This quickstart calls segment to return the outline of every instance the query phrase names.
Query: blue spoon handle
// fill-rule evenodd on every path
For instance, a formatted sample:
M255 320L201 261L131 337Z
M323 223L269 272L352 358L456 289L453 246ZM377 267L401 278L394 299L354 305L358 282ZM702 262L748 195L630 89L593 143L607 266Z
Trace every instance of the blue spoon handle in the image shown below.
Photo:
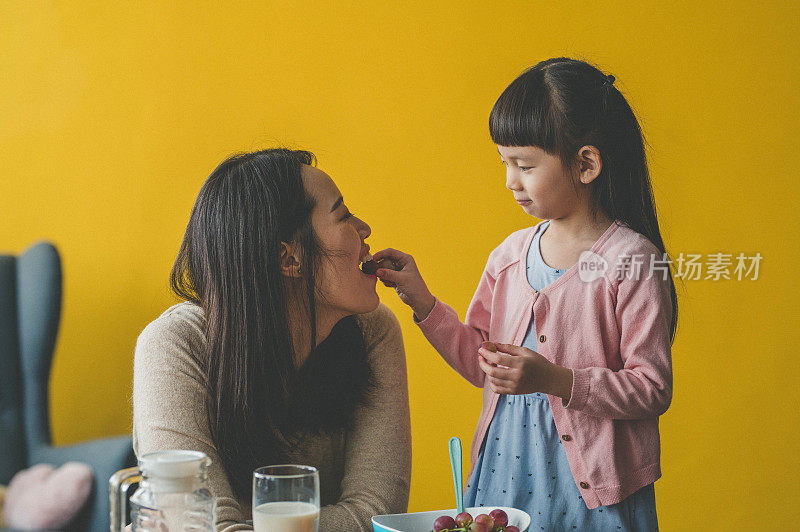
M464 512L462 481L462 451L461 442L458 437L452 437L449 441L449 447L450 459L456 496L457 510L458 514Z

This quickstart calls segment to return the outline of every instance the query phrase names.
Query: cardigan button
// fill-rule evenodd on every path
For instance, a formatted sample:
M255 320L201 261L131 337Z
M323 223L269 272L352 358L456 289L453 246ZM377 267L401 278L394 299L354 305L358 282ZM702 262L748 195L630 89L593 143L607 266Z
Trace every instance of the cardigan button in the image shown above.
M582 489L584 489L584 490L589 488L589 484L587 482L583 481L581 481L580 484L579 484Z
M544 343L546 340L546 336L544 335L540 335L539 340L540 343Z
M562 435L562 439L567 442L571 441L571 436L566 434L564 435Z

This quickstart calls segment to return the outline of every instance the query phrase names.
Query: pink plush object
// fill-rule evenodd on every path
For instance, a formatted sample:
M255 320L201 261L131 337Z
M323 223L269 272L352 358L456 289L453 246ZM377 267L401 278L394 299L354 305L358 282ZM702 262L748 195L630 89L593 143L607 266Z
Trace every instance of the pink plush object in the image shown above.
M19 472L12 478L5 495L2 514L5 526L22 530L49 530L62 528L70 522L82 508L88 497L91 490L93 476L91 468L85 464L77 462L68 462L57 469L47 464L38 464Z

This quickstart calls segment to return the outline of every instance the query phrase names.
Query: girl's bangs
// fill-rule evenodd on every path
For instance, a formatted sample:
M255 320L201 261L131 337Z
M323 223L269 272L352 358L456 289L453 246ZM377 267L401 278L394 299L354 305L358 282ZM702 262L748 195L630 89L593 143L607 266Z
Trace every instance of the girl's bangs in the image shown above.
M550 100L540 75L535 79L530 79L535 72L526 72L511 83L502 93L492 108L489 121L490 134L494 143L501 146L536 146L550 153L555 153L557 143L550 110Z

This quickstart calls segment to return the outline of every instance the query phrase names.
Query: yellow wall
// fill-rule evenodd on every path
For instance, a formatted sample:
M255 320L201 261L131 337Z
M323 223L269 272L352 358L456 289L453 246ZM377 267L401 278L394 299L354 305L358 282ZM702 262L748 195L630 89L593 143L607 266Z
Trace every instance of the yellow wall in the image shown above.
M614 74L640 116L651 147L650 160L663 234L672 253L761 253L764 257L758 281L688 281L682 295L679 336L674 346L675 398L662 423L664 478L657 483L658 507L663 530L779 529L791 526L799 502L798 355L795 267L798 261L797 94L800 14L796 3L696 2L667 8L662 2L341 2L295 3L273 0L236 8L188 3L0 1L0 248L18 253L34 239L49 238L60 246L66 271L63 319L52 377L53 432L60 444L129 430L132 350L138 331L174 300L167 291L167 275L199 185L219 160L233 152L284 142L313 150L344 192L352 209L373 226L372 249L393 246L414 253L433 291L463 315L489 251L511 231L537 222L522 213L504 187L504 174L486 129L489 109L503 88L525 67L547 57L566 54L592 59ZM408 349L414 438L413 511L453 505L446 441L453 434L468 443L479 411L480 393L447 369L412 323L409 312L387 288L380 296L400 316Z

